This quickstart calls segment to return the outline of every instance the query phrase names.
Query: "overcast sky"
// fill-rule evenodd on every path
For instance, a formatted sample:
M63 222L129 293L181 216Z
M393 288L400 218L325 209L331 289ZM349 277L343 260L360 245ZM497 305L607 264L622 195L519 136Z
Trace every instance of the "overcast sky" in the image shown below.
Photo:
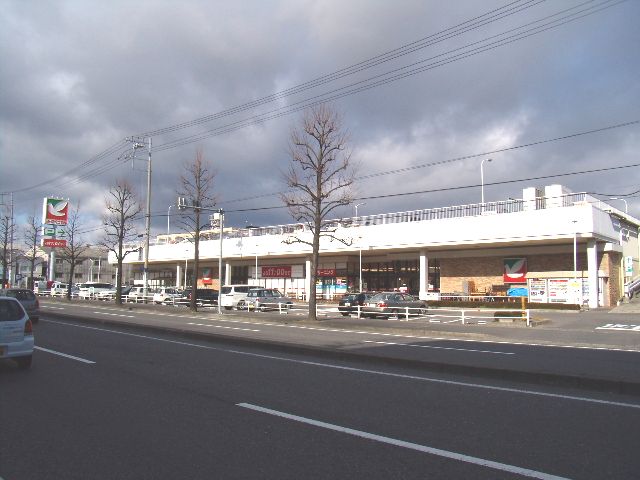
M361 200L360 215L480 202L480 165L483 158L493 158L484 164L485 201L521 198L524 187L561 183L571 189L620 196L640 190L640 167L496 185L492 183L640 163L640 124L497 153L488 152L640 120L640 89L640 1L461 1L290 0L276 1L74 1L0 0L0 192L13 192L18 223L40 211L44 195L67 197L79 208L87 231L99 226L106 191L119 178L129 178L143 200L146 193L145 161L117 160L129 147L124 138L221 113L208 121L152 136L153 150L152 212L154 233L166 232L168 206L174 203L183 166L200 147L216 172L215 191L230 225L273 225L293 222L286 209L239 211L282 205L276 194L284 188L282 173L290 163L287 146L290 131L301 119L303 105L324 98L342 115L360 177L412 167L420 167L357 181L355 196L382 198ZM633 195L627 199L630 213L640 218L640 201ZM450 190L392 197L387 195L449 188ZM396 49L395 55L361 63ZM360 63L343 75L326 76ZM186 138L190 141L174 147L170 142ZM353 208L345 208L339 215L353 216ZM612 200L611 204L623 210L623 202ZM461 157L470 158L428 166ZM256 106L245 104L265 98Z

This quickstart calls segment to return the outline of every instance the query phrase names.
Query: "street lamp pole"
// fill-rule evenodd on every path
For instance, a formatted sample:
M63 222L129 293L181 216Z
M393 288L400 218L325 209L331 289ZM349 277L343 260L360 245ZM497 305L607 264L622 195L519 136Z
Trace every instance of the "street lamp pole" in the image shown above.
M169 236L170 232L170 211L173 205L169 205L168 209L167 220L167 233Z
M490 158L488 159L483 159L481 162L481 202L483 206L485 202L484 195L484 182L483 165L485 161L491 162L493 160Z
M608 199L611 200L620 200L624 202L625 206L625 213L629 214L628 213L628 204L626 200L627 199L616 197L612 197Z
M361 242L362 238L360 235L359 240L359 293L362 293L362 247ZM358 216L358 207L361 206L366 205L366 203L360 203L355 205L355 213L356 219Z
M219 281L218 304L218 314L222 314L221 298L221 294L223 282L222 277L222 266L223 244L224 215L224 210L220 208L213 215L214 220L217 224L219 228L219 254L218 275Z

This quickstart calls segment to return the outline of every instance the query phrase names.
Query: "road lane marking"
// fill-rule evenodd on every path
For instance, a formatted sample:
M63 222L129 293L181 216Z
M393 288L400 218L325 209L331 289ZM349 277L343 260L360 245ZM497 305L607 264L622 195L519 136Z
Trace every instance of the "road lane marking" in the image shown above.
M606 330L627 331L636 331L640 332L640 325L616 324L612 324L610 323L600 327L596 327L595 330Z
M112 313L96 311L92 312L92 313L96 314L112 316L130 318L135 318L135 316L133 315L128 315Z
M486 350L468 349L463 348L447 347L437 346L423 345L411 344L377 341L373 341L365 340L364 343L369 343L386 345L390 345L411 347L432 349L445 350L462 351L466 352L483 353L491 354L510 355L515 355L515 352L506 352Z
M224 326L218 325L209 324L197 323L189 322L188 325L199 326L222 329L227 329L232 330L241 331L260 332L260 330L254 329L235 327Z
M48 322L74 328L79 328L156 341L227 353L299 364L346 371L391 377L408 380L412 380L470 388L474 388L520 394L554 398L628 408L640 409L640 404L636 404L603 400L570 395L566 395L512 388L478 384L474 383L433 378L364 369L310 361L242 351L167 339L101 328L56 321L46 320Z
M58 310L64 310L64 308L62 307L53 306L42 304L44 305L41 305L42 308Z
M96 362L85 359L67 354L52 350L37 346L34 346L34 349L48 353L60 356L74 360L84 363L91 364L95 364Z
M283 412L247 403L238 403L237 406L259 412L310 425L366 439L412 450L457 461L459 461L523 476L533 478L545 480L560 479L566 478L529 469L450 451L409 442L367 432L320 421Z

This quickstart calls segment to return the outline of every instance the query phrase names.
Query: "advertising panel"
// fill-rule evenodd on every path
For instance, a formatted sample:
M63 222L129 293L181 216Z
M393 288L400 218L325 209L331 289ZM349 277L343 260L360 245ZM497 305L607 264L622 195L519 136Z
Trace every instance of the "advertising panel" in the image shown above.
M548 291L549 303L570 303L570 287L568 278L554 278L548 280Z
M67 236L66 227L62 225L49 224L45 224L42 228L42 238L41 243L43 247L53 247L51 248L61 247L63 248L67 246Z
M43 204L43 224L61 225L65 225L68 223L69 203L68 199L45 197Z
M547 303L547 279L541 279L535 278L533 279L529 279L528 283L529 287L529 301L533 303Z
M506 258L504 261L503 280L505 284L516 283L527 283L526 275L527 273L527 258Z
M319 268L316 270L318 278L319 277L335 277L337 272L335 268Z
M292 274L292 266L261 266L261 274L262 278L291 278Z

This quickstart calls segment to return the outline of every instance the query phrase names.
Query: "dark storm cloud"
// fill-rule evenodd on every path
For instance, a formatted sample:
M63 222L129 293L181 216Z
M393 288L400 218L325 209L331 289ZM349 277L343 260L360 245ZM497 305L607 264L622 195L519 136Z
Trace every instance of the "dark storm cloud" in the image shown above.
M15 190L20 215L37 210L44 194L61 194L81 203L89 226L98 225L104 194L116 178L128 177L144 193L144 162L113 162L113 155L81 168L86 161L126 137L216 113L291 87L404 45L508 3L502 2L347 1L213 2L203 1L94 2L5 1L0 16L0 54L4 68L0 70L0 150L2 165L1 191ZM361 175L432 163L633 120L637 118L639 62L634 46L640 44L640 34L635 24L640 8L638 2L627 2L533 37L332 102L344 117ZM165 143L224 126L433 57L579 4L575 2L542 2L514 16L315 89L179 131L154 136L153 191L154 231L165 231L166 219L161 216L174 201L182 166L201 147L217 173L217 194L233 225L285 223L291 221L284 208L248 213L240 210L280 205L277 194L283 187L280 173L288 167L287 136L302 114L289 115L164 151ZM638 126L493 155L485 170L486 183L635 162L639 143ZM479 184L481 157L358 182L358 197ZM636 171L616 171L609 174L578 176L486 187L488 201L520 196L525 186L562 183L574 190L631 192L638 180ZM360 213L374 213L478 202L481 192L474 188L366 201ZM70 171L65 184L19 191ZM77 177L105 164L106 172L77 181ZM352 215L348 207L341 214Z

